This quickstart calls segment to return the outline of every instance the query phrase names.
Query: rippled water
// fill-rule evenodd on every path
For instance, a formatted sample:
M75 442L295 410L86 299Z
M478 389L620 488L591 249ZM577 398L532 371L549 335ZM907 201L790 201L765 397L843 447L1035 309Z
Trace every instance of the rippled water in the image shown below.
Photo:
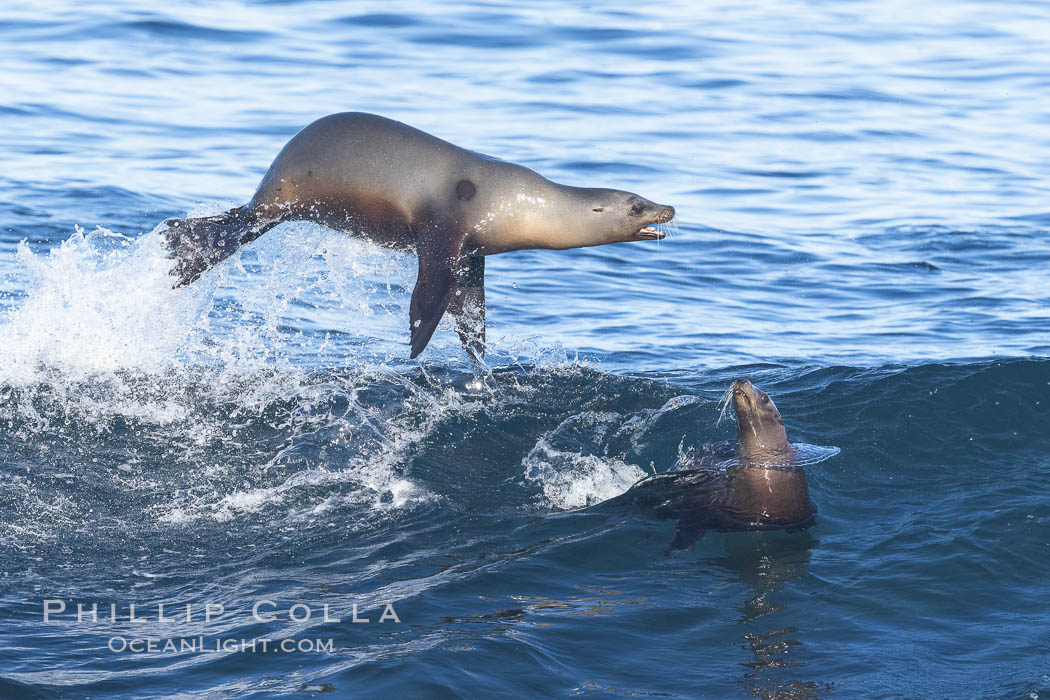
M5 8L0 28L0 218L0 697L279 696L300 691L355 695L667 695L717 697L1043 697L1050 693L1050 510L1042 487L1050 475L1050 121L1050 22L1043 2L790 2L714 5L427 4L298 2L141 5L56 3ZM561 183L624 188L678 208L679 235L661 242L500 255L488 260L489 373L478 390L451 326L442 325L420 363L407 360L407 309L416 261L309 223L282 224L191 287L172 291L157 223L245 202L283 142L311 119L345 109L383 113L466 147L527 165ZM717 400L734 377L746 376L776 399L793 441L842 450L806 469L819 520L806 533L709 533L689 552L667 555L674 524L589 507L674 464L680 451L732 437ZM112 638L197 639L333 640L329 651L111 652ZM195 607L191 621L157 622L157 604ZM63 599L70 609L45 625L43 600ZM75 604L99 604L101 621L75 621ZM254 621L251 606L271 599L277 619ZM205 622L204 604L223 604L224 614ZM401 622L377 620L390 602ZM131 623L132 603L151 619Z

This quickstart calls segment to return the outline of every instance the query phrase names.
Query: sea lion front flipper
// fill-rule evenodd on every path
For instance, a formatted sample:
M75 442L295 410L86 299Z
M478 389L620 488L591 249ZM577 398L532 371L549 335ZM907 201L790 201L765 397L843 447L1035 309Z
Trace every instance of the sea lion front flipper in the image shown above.
M452 233L434 226L428 226L417 233L418 273L410 304L410 358L416 358L428 344L440 320L448 307L456 289L456 279L462 251L466 240L466 233Z
M700 527L699 523L687 518L682 518L678 523L674 539L668 546L668 550L672 553L687 550L693 547L704 535L706 530Z
M457 288L450 301L448 310L453 316L457 332L466 351L475 362L480 362L485 353L485 341L486 313L484 279L485 261L482 255L468 255L460 257L460 264L457 271Z

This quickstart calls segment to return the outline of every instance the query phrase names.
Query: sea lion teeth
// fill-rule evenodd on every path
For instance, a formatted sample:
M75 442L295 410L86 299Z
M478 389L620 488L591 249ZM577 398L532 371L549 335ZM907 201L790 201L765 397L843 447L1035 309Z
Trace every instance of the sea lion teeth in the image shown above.
M642 238L661 239L666 238L666 233L650 226L646 226L638 231L635 235Z

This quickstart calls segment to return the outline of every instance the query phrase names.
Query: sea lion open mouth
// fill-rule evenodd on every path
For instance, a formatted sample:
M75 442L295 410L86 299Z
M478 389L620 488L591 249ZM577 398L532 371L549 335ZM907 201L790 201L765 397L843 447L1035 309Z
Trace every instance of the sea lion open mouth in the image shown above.
M674 208L669 206L655 206L656 212L651 212L647 218L650 223L634 233L633 238L644 240L661 240L667 237L669 232L662 225L672 222L676 213Z
M652 226L646 226L634 234L635 238L658 240L664 239L668 235L664 232Z

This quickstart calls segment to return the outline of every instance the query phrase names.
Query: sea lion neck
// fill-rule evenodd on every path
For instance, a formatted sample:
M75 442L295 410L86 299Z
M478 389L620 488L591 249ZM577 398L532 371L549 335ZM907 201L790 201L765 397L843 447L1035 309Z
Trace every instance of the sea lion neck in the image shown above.
M737 455L741 463L754 464L784 465L790 464L794 457L794 451L790 443L778 409L766 393L758 389L747 380L739 379L734 382L731 388L733 406L737 424Z
M787 441L786 432L775 441L765 436L765 440L750 440L738 439L736 454L741 467L748 468L767 468L784 470L793 466L796 458L794 447Z

